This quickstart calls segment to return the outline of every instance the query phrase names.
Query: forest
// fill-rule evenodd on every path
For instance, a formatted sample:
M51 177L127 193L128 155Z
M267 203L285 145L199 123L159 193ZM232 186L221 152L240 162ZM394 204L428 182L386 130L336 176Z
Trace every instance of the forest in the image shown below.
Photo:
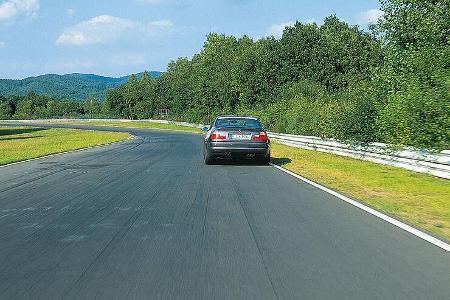
M191 58L180 58L171 62L160 77L154 78L145 72L140 78L131 75L125 84L107 91L103 104L91 97L78 105L70 101L58 101L33 94L18 98L11 97L0 99L0 117L62 116L80 114L137 119L158 118L160 109L170 109L169 119L209 124L216 115L233 114L258 116L270 131L319 136L360 143L383 142L394 145L406 145L424 148L442 149L450 147L450 0L382 0L380 5L385 16L367 30L349 25L334 15L325 18L322 24L297 22L294 26L286 28L281 38L267 37L255 40L247 36L237 37L214 33L207 35L202 51ZM34 103L39 100L43 107Z
M29 92L26 96L0 96L0 119L36 119L72 117L72 118L87 117L101 117L104 113L103 104L94 97L87 97L84 101L70 100L63 100L45 95L39 95L33 92Z

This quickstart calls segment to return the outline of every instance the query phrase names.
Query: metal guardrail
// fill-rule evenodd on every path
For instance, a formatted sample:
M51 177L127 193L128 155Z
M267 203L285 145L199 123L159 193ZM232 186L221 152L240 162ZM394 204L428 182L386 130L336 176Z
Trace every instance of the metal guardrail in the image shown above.
M269 132L269 137L283 144L295 147L335 154L373 162L407 169L416 172L429 174L441 178L450 179L450 151L446 150L439 153L431 153L428 151L411 148L405 148L398 150L394 150L387 145L382 143L372 143L366 146L345 144L332 139L323 139L319 137L284 134ZM200 128L202 128L206 125L181 122L177 122L163 121L169 123Z
M438 153L432 153L428 151L411 148L405 148L398 150L391 149L388 145L380 143L372 143L366 146L353 145L342 143L332 139L323 139L318 137L287 134L283 134L268 132L270 138L282 144L294 147L336 154L337 155L344 156L407 169L416 172L429 174L441 178L450 179L450 150L445 150ZM52 119L50 120L2 120L2 122L48 122L87 121L98 121L98 119ZM186 122L179 122L164 120L140 120L140 122L151 122L169 124L173 124L198 128L202 128L206 125L200 124L194 124ZM115 119L103 119L100 121L115 121L128 122L131 120Z
M331 153L338 155L345 156L370 161L377 163L399 167L416 172L425 173L442 178L450 179L450 154L448 150L437 153L431 153L425 150L420 150L412 148L404 148L400 150L394 150L389 148L386 144L378 143L373 143L366 146L351 145L342 143L332 139L324 139L317 137L286 134L269 133L269 137L283 144L295 147Z

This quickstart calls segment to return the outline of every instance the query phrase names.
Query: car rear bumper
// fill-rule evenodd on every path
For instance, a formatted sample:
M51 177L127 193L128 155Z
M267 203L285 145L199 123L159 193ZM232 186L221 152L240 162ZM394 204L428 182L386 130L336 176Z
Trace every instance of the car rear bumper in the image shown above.
M213 157L235 158L242 157L265 157L270 156L270 143L247 142L205 142L206 151Z

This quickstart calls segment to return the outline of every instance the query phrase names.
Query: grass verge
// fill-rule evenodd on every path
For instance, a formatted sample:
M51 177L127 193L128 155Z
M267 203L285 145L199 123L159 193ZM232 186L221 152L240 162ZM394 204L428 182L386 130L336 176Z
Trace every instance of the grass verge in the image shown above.
M78 149L93 146L107 144L127 139L131 136L126 133L108 132L68 129L51 128L25 127L0 126L0 165L2 165L66 151Z
M152 129L169 130L173 130L189 132L198 133L202 133L201 129L173 124L166 124L154 122L134 121L79 121L81 122L75 121L70 121L68 122L59 122L54 124L72 124L83 125L106 126L118 127L131 128L145 128Z
M306 150L283 145L275 142L272 145L272 162L316 182L331 188L367 204L372 207L446 239L450 241L450 181L419 173L412 172L403 169L316 151Z

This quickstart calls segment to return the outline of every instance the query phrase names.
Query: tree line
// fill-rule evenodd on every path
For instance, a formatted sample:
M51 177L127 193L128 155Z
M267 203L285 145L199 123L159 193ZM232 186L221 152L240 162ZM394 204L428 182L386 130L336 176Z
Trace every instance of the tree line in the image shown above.
M288 133L319 136L363 143L376 141L397 145L408 145L425 148L450 148L450 0L382 0L380 5L385 16L367 32L356 26L351 26L334 16L326 17L322 24L298 22L294 25L285 29L281 38L268 37L255 40L247 36L237 37L213 33L208 35L202 50L191 58L180 58L168 64L167 71L157 78L151 78L147 72L139 79L134 75L122 86L107 91L104 103L98 105L102 115L133 119L158 118L160 109L170 109L169 119L203 123L210 123L216 115L228 114L254 115L260 117L269 130Z
M167 72L157 79L131 77L128 83L107 93L105 106L117 116L129 118L147 118L158 117L159 109L169 109L171 119L194 122L209 123L218 114L249 114L258 116L271 131L328 137L359 142L386 142L392 144L434 148L448 148L450 143L450 36L450 0L384 0L380 3L385 16L368 32L347 24L334 16L327 17L321 25L297 22L294 26L286 28L280 40L271 37L254 40L248 36L236 37L213 33L209 34L202 50L191 58L181 58L168 64Z
M106 107L94 97L89 97L83 101L69 100L63 100L44 95L39 95L33 92L29 92L26 96L0 96L0 119L28 119L68 117L69 118L90 117L95 118L105 116L107 112Z

